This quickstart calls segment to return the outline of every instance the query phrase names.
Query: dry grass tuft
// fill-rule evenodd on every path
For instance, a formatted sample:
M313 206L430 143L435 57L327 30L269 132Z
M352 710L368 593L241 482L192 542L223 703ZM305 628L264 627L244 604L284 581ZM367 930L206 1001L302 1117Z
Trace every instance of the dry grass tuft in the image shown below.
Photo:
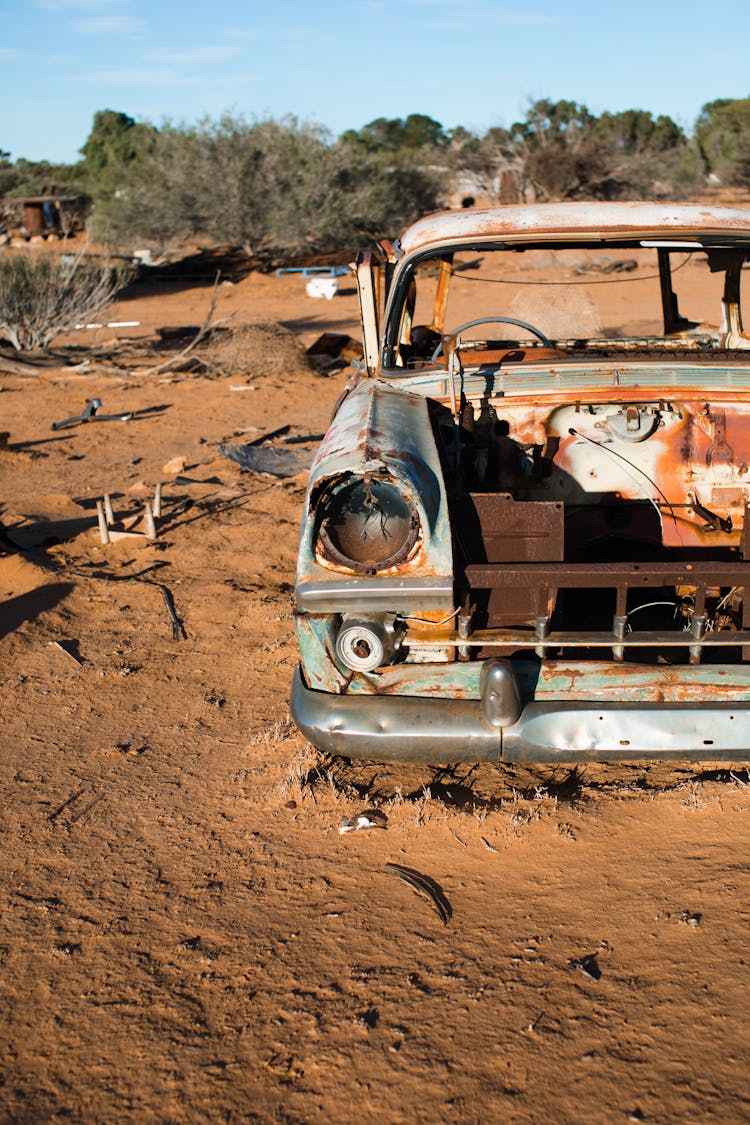
M249 739L246 748L251 749L259 747L269 748L285 741L297 733L297 728L288 713L284 717L269 726L255 732Z
M314 788L317 782L328 780L326 772L326 759L324 755L309 744L305 744L290 761L286 774L281 784L281 793L285 798L301 802L308 796L315 800Z

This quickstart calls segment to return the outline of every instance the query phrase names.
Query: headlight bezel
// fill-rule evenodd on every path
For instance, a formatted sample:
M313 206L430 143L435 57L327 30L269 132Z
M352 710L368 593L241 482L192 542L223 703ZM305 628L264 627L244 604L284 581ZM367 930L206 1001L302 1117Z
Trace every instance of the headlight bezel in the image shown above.
M337 569L345 569L357 575L372 575L391 570L409 561L415 552L420 536L421 524L415 504L400 481L390 474L349 475L334 482L319 499L315 530L315 552L317 560L324 565ZM357 551L349 549L356 540ZM395 546L385 541L393 537ZM363 534L370 524L370 535ZM364 542L369 542L369 549L363 549Z

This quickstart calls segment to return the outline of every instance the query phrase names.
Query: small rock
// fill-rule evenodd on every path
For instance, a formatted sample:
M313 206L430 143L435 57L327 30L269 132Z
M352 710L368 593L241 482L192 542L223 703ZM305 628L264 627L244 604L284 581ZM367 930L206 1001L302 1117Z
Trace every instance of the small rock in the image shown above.
M368 1029L373 1029L377 1026L379 1019L379 1013L376 1008L372 1007L357 1014L355 1018L358 1023Z
M183 472L186 466L186 458L183 456L176 456L169 461L163 466L162 471L168 475L176 475Z
M570 967L582 972L585 976L592 980L597 981L601 978L602 973L597 961L597 954L592 954L579 958L573 958L569 960Z

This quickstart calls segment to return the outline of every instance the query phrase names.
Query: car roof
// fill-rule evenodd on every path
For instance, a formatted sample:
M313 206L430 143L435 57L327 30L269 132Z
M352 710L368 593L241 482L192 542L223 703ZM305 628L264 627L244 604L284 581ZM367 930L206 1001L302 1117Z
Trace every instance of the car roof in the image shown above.
M750 237L750 209L703 205L639 202L566 202L528 205L510 205L489 209L473 209L446 211L426 216L409 227L401 239L401 248L407 254L435 245L486 240L540 241L550 238L579 243L588 239L608 241L666 237L671 241L678 235L704 237L733 235L743 239Z

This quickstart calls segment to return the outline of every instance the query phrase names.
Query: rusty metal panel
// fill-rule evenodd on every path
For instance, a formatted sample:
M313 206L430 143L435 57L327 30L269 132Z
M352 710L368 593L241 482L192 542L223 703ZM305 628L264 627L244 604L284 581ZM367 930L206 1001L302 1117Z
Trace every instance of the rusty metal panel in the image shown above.
M516 501L508 493L473 493L468 497L477 517L476 528L481 538L482 555L474 555L490 563L562 562L564 557L564 505L560 502L534 501L530 502Z
M750 565L745 562L685 561L666 562L660 561L636 563L614 562L564 563L551 567L543 563L532 563L524 565L483 563L470 565L466 569L467 576L473 588L486 589L498 586L517 588L538 584L559 588L615 588L621 585L635 587L694 585L744 586L750 583Z
M750 210L743 208L616 202L608 203L566 202L534 205L511 205L492 209L444 212L421 219L406 231L400 243L406 255L432 244L482 238L545 239L560 234L572 242L587 238L604 240L620 237L674 239L678 234L700 238L734 234L740 237L750 237Z

